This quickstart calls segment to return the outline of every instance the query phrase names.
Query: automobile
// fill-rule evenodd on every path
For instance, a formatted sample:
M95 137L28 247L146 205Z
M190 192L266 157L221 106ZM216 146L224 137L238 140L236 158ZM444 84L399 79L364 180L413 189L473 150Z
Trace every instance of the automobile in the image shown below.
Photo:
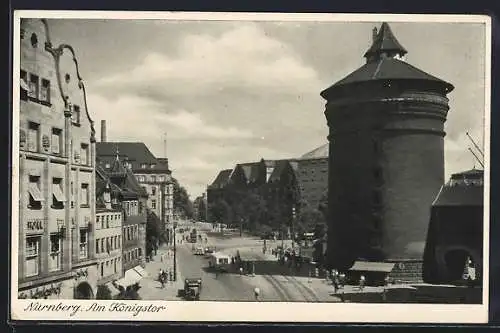
M216 271L223 272L228 272L230 268L231 262L231 256L225 253L219 252L215 252L210 255L209 262L209 268Z
M204 255L205 253L205 251L203 247L197 246L199 247L196 247L194 251L194 255Z
M205 249L205 254L208 255L209 255L215 252L216 248L215 246L207 246Z
M200 300L200 296L202 287L202 279L200 278L186 278L185 281L184 285L184 289L180 289L178 292L178 296L182 297L186 300L196 300L196 301Z

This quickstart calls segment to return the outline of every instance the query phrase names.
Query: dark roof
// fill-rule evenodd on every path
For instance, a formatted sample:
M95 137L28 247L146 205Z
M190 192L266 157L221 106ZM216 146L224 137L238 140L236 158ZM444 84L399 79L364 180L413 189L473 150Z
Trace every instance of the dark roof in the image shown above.
M484 170L474 169L476 168L469 170L457 173L452 174L451 177L453 179L480 179L484 177Z
M268 181L268 182L272 182L280 180L282 174L285 169L290 162L287 160L278 160L276 161L275 162L275 167Z
M220 188L225 186L228 182L231 174L233 170L231 169L226 169L221 171L220 171L216 178L215 179L210 186L211 187L216 188Z
M319 147L318 147L313 150L309 152L308 152L300 157L302 159L322 158L328 157L329 155L329 143L327 143L323 145Z
M383 22L380 29L371 46L364 56L369 57L380 54L384 52L394 52L403 55L407 53L407 51L398 41L394 35L388 23Z
M386 52L394 52L404 56L407 52L397 40L394 36L388 24L384 22L372 45L365 55L369 61L364 65L320 93L325 100L328 92L335 88L351 84L365 82L385 80L406 80L434 82L442 85L449 92L455 88L451 84L429 74L405 62L388 56L381 55Z
M259 179L260 171L260 163L262 162L253 162L249 163L245 163L239 164L239 165L243 171L245 178L247 182L254 182Z
M145 173L151 172L155 173L170 172L168 168L168 159L164 158L156 158L149 149L143 142L96 142L96 156L102 161L111 162L110 157L115 158L118 150L120 159L126 159L131 163L133 171L140 170ZM141 164L147 164L148 166L155 164L154 168L141 169Z
M452 186L446 185L441 188L441 190L432 206L483 206L484 202L483 198L484 196L484 187L482 186L472 185L468 186L462 185L456 185Z
M373 81L388 80L411 80L430 81L442 84L450 91L454 88L452 85L417 68L403 61L392 58L381 58L377 61L367 63L347 76L325 90L321 92L321 96L325 98L327 92L331 89L350 84Z

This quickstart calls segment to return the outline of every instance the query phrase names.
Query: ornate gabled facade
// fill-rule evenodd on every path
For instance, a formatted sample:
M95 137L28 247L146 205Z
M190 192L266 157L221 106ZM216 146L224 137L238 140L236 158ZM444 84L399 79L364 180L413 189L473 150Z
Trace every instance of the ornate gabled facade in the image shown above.
M53 45L50 38L48 22L43 19L21 19L20 56L20 102L19 227L18 276L19 298L61 298L65 299L80 298L89 299L95 297L97 281L94 241L95 219L95 130L87 108L85 86L79 72L75 51L69 44Z
M383 23L380 30L374 34L372 45L365 54L366 63L356 70L321 93L322 97L327 101L325 114L329 128L329 209L328 266L346 271L359 257L367 260L401 262L422 260L431 204L444 181L444 124L449 109L447 95L453 89L452 85L414 67L404 61L406 51L396 39L387 23Z

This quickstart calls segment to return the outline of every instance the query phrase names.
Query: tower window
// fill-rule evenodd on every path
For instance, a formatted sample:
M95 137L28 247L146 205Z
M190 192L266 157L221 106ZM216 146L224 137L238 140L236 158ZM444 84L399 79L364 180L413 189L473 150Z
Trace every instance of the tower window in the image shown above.
M32 33L30 41L31 41L31 45L36 48L38 45L38 38L36 34L34 33Z
M39 91L39 80L38 76L31 74L30 73L29 87L28 96L33 99L37 100L38 99Z
M380 191L374 190L372 193L372 203L376 206L377 206L381 205L382 201L382 197Z

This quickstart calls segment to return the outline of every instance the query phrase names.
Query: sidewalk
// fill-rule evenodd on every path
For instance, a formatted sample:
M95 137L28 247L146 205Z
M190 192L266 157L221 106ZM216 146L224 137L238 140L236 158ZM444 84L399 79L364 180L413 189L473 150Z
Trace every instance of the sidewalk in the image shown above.
M140 283L141 287L139 293L143 300L180 300L177 296L178 290L184 287L183 281L184 281L179 269L177 269L177 281L168 281L162 290L161 285L158 280L158 276L160 269L168 272L173 271L173 255L167 256L168 249L166 246L159 249L156 256L154 256L152 261L146 263L145 270L148 272L149 276L142 279ZM163 261L162 263L161 256L163 253Z

